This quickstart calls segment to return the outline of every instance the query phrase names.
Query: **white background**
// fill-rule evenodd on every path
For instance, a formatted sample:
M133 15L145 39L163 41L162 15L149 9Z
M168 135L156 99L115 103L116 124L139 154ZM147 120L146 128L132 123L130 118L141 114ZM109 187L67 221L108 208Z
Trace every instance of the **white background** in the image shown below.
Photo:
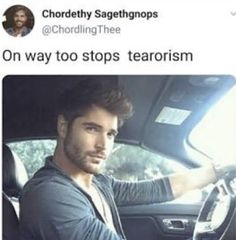
M35 17L35 25L32 32L25 37L17 38L8 35L3 28L0 28L0 50L1 54L0 61L0 77L10 74L230 74L235 75L236 71L236 16L233 17L230 12L236 12L236 5L235 1L219 1L215 0L195 1L188 0L184 1L179 0L177 1L126 1L72 1L74 0L41 1L24 0L20 1L6 0L1 2L0 12L2 16L6 9L13 5L20 4L27 6L33 13ZM92 50L104 52L110 51L112 52L117 51L121 53L121 58L119 62L113 62L105 65L101 62L85 63L81 61L73 62L58 62L51 60L49 64L34 62L28 62L24 60L20 62L4 62L2 58L2 54L5 49L21 52L55 52L56 50L79 53ZM54 11L66 11L70 9L74 11L81 9L92 11L92 10L99 9L106 11L124 9L128 11L159 11L159 18L152 20L135 20L131 21L122 19L117 19L113 21L109 21L102 19L93 19L89 21L82 19L47 19L42 17L42 11L45 9L51 9ZM80 24L90 24L88 25L104 24L121 27L121 34L117 35L102 35L96 36L76 34L67 34L43 36L41 28L45 25L58 24L72 26ZM194 62L133 62L129 62L127 56L127 51L130 50L142 52L146 51L154 52L170 50L177 51L182 51L193 52L194 56Z

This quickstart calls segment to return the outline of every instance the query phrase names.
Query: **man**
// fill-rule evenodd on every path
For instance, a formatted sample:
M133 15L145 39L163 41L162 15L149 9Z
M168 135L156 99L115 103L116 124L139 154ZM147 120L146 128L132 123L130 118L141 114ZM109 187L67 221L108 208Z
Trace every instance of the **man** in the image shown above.
M84 239L93 240L116 240L125 239L118 213L117 205L128 204L143 204L160 202L172 200L189 190L204 186L217 180L215 169L211 166L197 169L151 181L131 182L120 181L99 173L102 165L111 152L118 129L132 113L132 105L119 89L111 88L104 82L93 80L82 81L82 82L62 95L58 102L57 117L57 129L58 135L56 148L53 156L48 158L44 167L37 172L24 188L20 202L21 206L20 219L20 228L23 240L49 240L53 239L72 240Z
M17 6L15 9L14 13L12 19L13 17L13 26L9 28L6 29L6 32L11 35L15 37L21 37L25 36L30 33L31 29L26 26L26 24L28 20L29 15L28 13L28 9L23 6Z

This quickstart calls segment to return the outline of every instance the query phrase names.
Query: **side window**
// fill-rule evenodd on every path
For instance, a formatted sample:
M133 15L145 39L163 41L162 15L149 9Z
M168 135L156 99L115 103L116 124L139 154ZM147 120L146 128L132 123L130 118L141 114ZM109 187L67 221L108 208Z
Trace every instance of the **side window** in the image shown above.
M121 180L133 181L151 179L164 176L173 173L182 171L186 169L183 165L171 159L165 157L156 153L151 152L140 147L131 145L116 143L110 158L106 161L102 172ZM48 156L53 154L55 148L56 142L55 140L34 140L30 141L26 141L10 143L8 145L22 160L27 170L29 177L32 177L37 170L44 165L45 158ZM202 201L202 194L200 190L196 190L185 195L176 201L183 203L190 203Z
M151 152L136 146L129 145L125 144L115 144L113 151L110 157L106 162L103 171L104 173L112 176L121 180L140 180L151 179L157 177L161 177L165 175L170 174L174 172L180 171L185 168L180 164L172 160L160 155ZM32 140L30 141L25 141L9 143L9 147L20 157L24 164L27 170L29 177L31 177L39 168L43 166L46 157L53 154L56 144L55 140Z
M31 140L29 141L24 141L9 143L8 145L20 158L24 164L26 168L29 178L32 177L35 172L44 165L44 162L46 157L53 154L55 147L56 143L55 140Z
M115 144L113 151L110 157L106 162L104 172L109 175L122 180L130 180L132 181L150 179L157 177L161 177L165 175L173 173L177 171L181 171L185 168L178 163L161 155L148 151L140 147L131 145L123 144Z

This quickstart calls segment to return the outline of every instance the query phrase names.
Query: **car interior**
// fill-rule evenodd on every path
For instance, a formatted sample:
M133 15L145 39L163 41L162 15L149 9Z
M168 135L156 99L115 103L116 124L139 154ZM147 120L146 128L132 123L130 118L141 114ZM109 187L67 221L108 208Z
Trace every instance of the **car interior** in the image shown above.
M2 171L3 181L2 202L3 200L3 239L17 239L19 235L18 223L19 210L19 206L18 199L21 191L28 178L26 170L22 162L16 155L12 153L10 149L7 145L3 145Z
M80 81L92 78L117 86L121 87L134 105L134 114L119 131L116 142L137 146L174 159L188 169L200 167L205 161L209 161L208 156L189 141L189 136L192 131L205 116L209 110L221 100L227 92L236 86L236 79L232 76L224 75L98 75L8 75L3 80L3 125L2 170L3 175L2 198L3 240L9 240L18 239L19 233L19 199L22 189L28 178L27 172L22 160L8 145L21 140L42 139L56 139L56 128L55 107L60 94ZM128 206L120 206L119 211L123 227L128 240L185 240L191 238L198 240L203 239L231 240L235 239L236 213L236 200L235 175L229 179L223 179L211 187L204 198L200 202L186 203L176 201L156 204ZM195 153L190 155L189 149Z

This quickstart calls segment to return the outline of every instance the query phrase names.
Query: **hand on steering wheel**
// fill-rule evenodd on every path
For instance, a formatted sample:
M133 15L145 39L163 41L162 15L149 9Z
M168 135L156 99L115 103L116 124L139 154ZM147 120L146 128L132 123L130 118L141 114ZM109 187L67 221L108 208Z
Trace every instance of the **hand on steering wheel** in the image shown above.
M217 167L219 166L214 166L217 182L220 179L231 180L235 178L236 178L236 164L232 164L230 165L225 165L221 166Z
M235 239L236 208L236 193L231 183L234 178L236 178L236 165L227 165L216 169L217 182L209 193L200 211L195 227L193 236L193 240L214 239L231 240ZM217 180L223 179L220 181Z

